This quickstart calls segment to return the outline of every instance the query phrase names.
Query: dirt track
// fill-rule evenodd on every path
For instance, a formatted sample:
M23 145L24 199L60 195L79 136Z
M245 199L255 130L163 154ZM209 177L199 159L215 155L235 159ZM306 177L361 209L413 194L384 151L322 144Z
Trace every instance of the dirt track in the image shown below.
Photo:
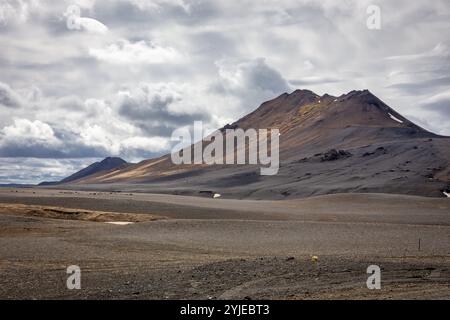
M450 298L450 200L382 195L339 195L292 201L266 201L218 200L160 195L92 193L71 192L55 190L8 190L0 190L0 203L22 203L39 207L0 205L0 298L146 298L150 299L183 298L265 299L370 298ZM366 269L371 263L382 267L383 290L370 292L365 285L367 278ZM82 271L82 291L70 291L65 288L66 268L70 265L79 265ZM104 219L86 219L86 210L108 212ZM104 223L111 219L138 222L131 225L121 226ZM85 212L82 219L73 218L73 211L63 207ZM72 213L70 220L63 219L65 210ZM319 256L318 264L311 261L311 255ZM59 216L55 217L55 210L44 206L58 207ZM139 222L147 219L154 220L155 216L162 220ZM103 213L89 212L97 217ZM114 217L114 212L121 212L120 216Z

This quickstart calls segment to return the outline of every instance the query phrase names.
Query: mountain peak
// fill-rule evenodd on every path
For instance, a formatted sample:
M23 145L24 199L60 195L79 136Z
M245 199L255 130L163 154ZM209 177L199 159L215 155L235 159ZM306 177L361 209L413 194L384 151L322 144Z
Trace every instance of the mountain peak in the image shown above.
M298 89L289 94L285 97L287 101L286 100L287 104L299 106L302 105L315 102L319 100L320 98L321 97L312 91L304 89Z
M317 94L310 90L306 89L296 89L296 90L292 92L289 96L311 96L320 97Z
M100 162L96 162L81 170L62 180L58 183L66 183L73 182L77 180L91 176L100 172L107 171L119 168L127 164L127 162L121 158L117 157L107 157Z
M382 101L367 89L363 89L365 90L355 90L351 91L348 93L341 96L341 100L357 99L361 102L380 101Z
M126 164L127 162L121 158L119 157L108 157L104 159L99 163L102 164Z

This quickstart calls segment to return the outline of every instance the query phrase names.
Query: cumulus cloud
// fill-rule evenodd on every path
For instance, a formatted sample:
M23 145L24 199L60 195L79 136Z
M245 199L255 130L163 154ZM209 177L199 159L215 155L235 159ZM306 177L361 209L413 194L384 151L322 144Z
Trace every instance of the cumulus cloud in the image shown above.
M57 145L60 143L56 138L52 129L49 125L38 120L32 121L25 119L14 119L14 125L8 126L2 129L2 133L5 139L3 141L10 139L13 140L22 140L34 145L34 143L43 144Z
M25 118L14 118L10 124L0 129L0 157L25 157L65 159L70 158L120 156L130 159L140 159L154 157L170 150L170 137L173 130L179 127L192 125L195 120L210 121L210 114L204 112L189 101L186 85L171 83L148 84L142 83L138 87L129 89L124 88L107 100L90 98L85 100L73 95L59 98L42 97L39 89L35 87L21 92L31 98L24 103L23 113L17 114ZM34 115L42 120L31 120L26 118L32 106ZM183 107L176 107L180 103Z
M78 128L67 125L64 129L55 124L51 125L38 120L15 119L13 124L4 127L0 132L0 158L26 157L52 159L88 158L114 156L120 156L133 159L145 156L155 156L168 151L170 146L167 139L158 136L148 137L144 135L134 135L130 133L140 134L139 130L132 130L126 134L114 130L115 126L110 127L99 124L93 122L89 122Z
M48 156L49 153L54 156L59 153L54 151L63 145L61 141L57 139L53 130L49 125L38 120L32 121L25 119L15 119L13 125L4 127L0 132L0 157L6 157L35 156L39 157L43 155Z
M90 55L98 59L99 60L114 64L155 64L179 62L181 55L174 48L160 46L151 42L142 41L132 42L125 40L121 40L102 48L93 48L89 50Z

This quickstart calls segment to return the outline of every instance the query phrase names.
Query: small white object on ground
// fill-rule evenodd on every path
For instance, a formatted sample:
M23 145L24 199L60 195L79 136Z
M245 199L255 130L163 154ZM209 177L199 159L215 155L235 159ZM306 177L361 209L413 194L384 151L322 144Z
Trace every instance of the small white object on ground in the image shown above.
M216 194L218 193L214 194L213 198L216 199L216 198L220 198L221 196L221 194Z
M403 121L397 118L390 113L389 114L390 118L395 121L401 123L403 123Z
M449 193L445 191L442 193L449 198L450 198L450 193Z
M134 224L134 222L122 222L119 221L115 222L106 222L106 223L115 225L119 225L123 226L127 225Z

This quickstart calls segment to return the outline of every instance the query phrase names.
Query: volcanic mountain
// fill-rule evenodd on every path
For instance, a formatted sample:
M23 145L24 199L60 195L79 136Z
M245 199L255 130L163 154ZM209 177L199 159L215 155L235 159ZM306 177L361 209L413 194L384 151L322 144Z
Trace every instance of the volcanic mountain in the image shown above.
M259 166L245 165L174 165L169 155L124 167L118 170L91 175L76 181L78 187L99 188L196 195L220 193L223 197L265 199L283 199L335 193L363 192L408 194L441 197L450 186L450 138L431 133L413 123L388 106L367 90L356 91L337 97L326 95L320 96L308 90L297 90L290 94L286 93L262 104L259 108L238 121L223 128L261 129L278 128L280 132L280 169L277 176L260 176Z

